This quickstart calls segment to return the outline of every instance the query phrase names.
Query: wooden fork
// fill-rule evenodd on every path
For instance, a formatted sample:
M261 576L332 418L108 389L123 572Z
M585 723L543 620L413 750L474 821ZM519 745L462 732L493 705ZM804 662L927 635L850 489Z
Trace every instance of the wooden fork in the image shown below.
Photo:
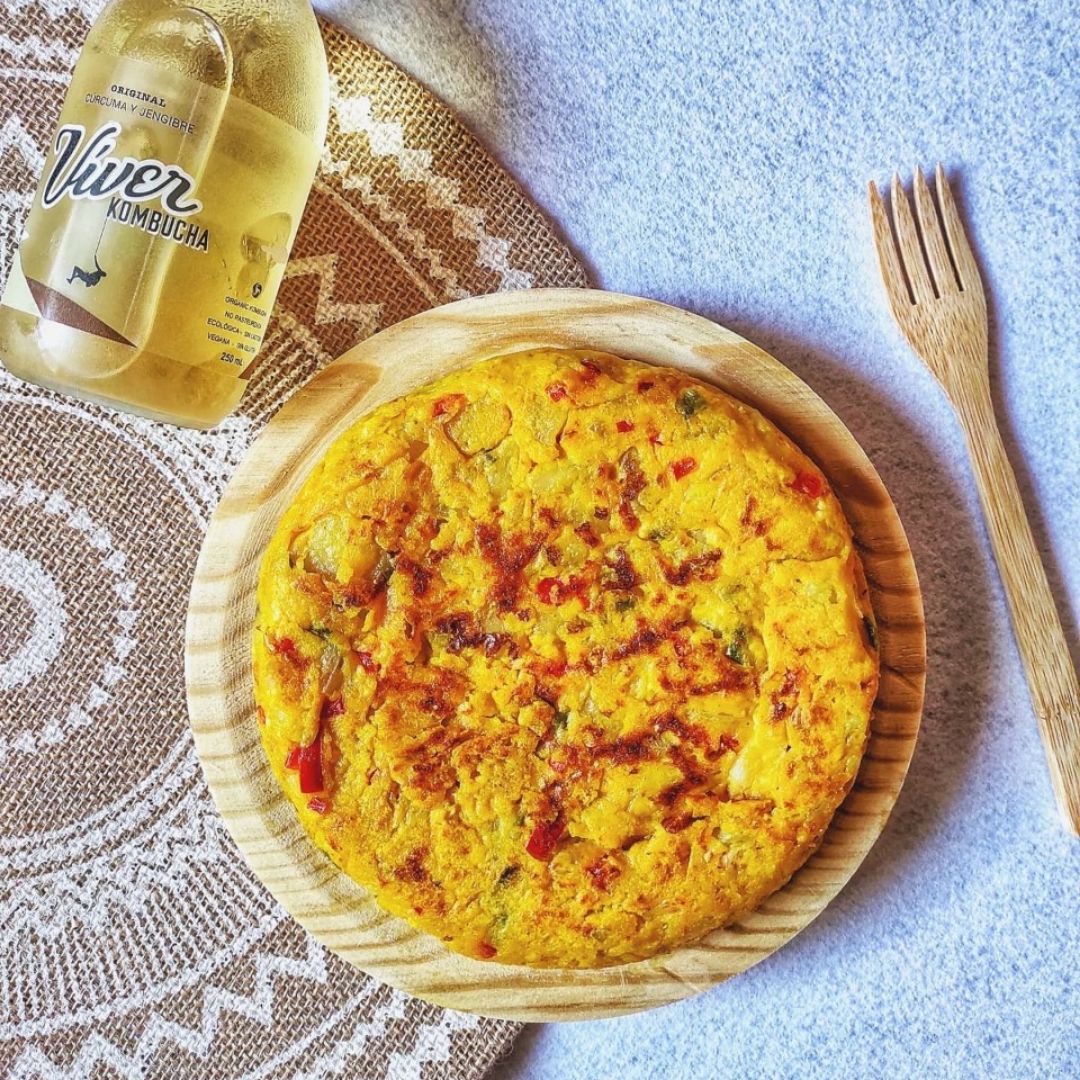
M891 310L909 344L928 366L950 399L963 427L990 538L1003 581L1058 804L1068 826L1080 837L1080 693L1063 630L995 419L989 386L986 300L978 271L941 164L936 169L937 210L920 168L914 174L914 216L898 175L894 175L890 194L895 237L875 183L869 182L869 200L877 255Z

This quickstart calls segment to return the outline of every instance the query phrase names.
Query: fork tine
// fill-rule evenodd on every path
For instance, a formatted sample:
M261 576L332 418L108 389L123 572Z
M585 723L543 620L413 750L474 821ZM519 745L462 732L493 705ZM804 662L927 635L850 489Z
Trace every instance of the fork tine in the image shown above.
M955 272L951 263L935 207L921 167L916 167L914 178L915 209L931 272L938 295L943 296L959 292Z
M920 244L912 211L898 174L894 173L890 194L894 220L901 257L916 304L932 301L935 297Z
M980 275L953 197L942 166L938 162L935 173L935 185L949 246L958 275L961 288L966 292L982 289L982 285Z
M882 198L874 181L869 181L869 199L874 240L882 278L891 307L898 319L901 312L911 307L912 301Z

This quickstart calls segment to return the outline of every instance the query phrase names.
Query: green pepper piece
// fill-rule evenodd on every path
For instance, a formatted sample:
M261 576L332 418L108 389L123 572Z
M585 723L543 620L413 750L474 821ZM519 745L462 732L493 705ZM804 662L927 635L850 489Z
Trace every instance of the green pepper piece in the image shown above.
M695 388L691 387L682 391L676 400L676 408L684 418L688 419L706 406L706 401L703 395Z
M741 666L745 666L746 662L746 655L745 651L746 641L746 633L743 628L739 628L735 632L725 651L725 655L733 662Z

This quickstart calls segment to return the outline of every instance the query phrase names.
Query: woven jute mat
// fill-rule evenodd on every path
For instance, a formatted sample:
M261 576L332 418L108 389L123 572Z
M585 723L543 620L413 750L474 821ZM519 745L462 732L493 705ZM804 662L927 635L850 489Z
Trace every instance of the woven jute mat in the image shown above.
M379 54L334 28L324 27L334 90L328 149L297 242L259 369L239 413L211 433L178 430L64 398L0 375L0 1074L15 1077L480 1077L509 1044L516 1026L447 1012L377 984L314 944L255 881L227 835L204 786L187 725L182 672L183 623L190 580L206 523L238 460L266 420L316 369L379 328L451 299L502 289L586 285L584 272L519 189L444 107ZM6 278L67 79L100 0L8 0L0 18L0 271Z

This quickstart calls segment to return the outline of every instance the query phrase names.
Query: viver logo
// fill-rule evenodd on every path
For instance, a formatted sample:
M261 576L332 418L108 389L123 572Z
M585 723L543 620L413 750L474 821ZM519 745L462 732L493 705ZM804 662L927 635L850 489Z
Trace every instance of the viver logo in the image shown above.
M179 166L152 159L113 156L121 125L109 122L89 136L83 125L69 124L59 127L54 143L55 159L42 188L41 201L44 208L51 208L65 198L76 200L100 200L115 196L136 204L160 198L163 209L176 216L184 217L200 212L203 204L191 195L195 187L195 179Z

